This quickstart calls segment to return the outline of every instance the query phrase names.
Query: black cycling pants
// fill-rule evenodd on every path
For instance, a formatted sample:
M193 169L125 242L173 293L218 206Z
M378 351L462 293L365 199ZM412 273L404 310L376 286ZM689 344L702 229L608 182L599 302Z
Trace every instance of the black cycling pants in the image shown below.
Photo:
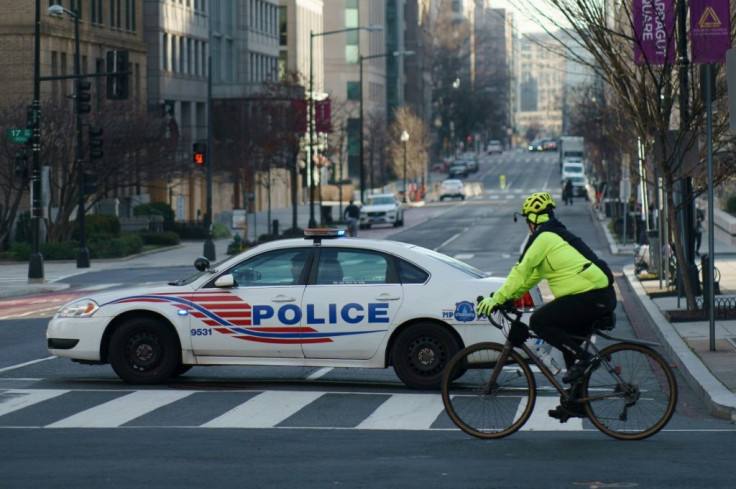
M587 292L558 298L538 308L530 317L530 328L540 337L556 348L562 351L568 367L572 364L576 356L582 353L581 342L572 338L571 335L578 336L586 336L591 330L591 325L595 320L605 316L614 311L617 303L615 291L612 285L608 287Z

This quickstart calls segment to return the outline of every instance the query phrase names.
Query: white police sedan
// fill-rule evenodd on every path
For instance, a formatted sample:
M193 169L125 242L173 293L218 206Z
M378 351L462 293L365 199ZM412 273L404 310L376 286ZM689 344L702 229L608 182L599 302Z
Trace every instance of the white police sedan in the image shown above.
M213 266L204 258L197 259L198 274L160 288L126 289L92 295L66 304L52 318L46 331L49 353L87 364L109 363L120 378L132 384L155 384L184 373L196 365L248 365L383 368L390 366L407 386L418 389L438 389L443 370L450 358L464 346L481 341L503 341L502 334L476 313L476 297L498 290L503 279L484 276L483 272L448 256L421 247L394 241L342 237L343 231L319 229L305 231L305 238L282 240L265 243ZM522 298L527 305L543 303L537 288Z

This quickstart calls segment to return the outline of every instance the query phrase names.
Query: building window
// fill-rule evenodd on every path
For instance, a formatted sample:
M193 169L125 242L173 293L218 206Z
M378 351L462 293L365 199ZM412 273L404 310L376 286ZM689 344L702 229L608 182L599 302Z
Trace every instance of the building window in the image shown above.
M347 81L347 100L360 100L360 83L356 81Z
M164 72L168 70L168 34L164 33L162 34L161 57L161 68Z
M279 12L279 46L287 46L287 8L283 6L278 8Z
M359 60L359 31L356 30L346 32L346 41L345 52L346 62L349 64L357 64ZM347 29L354 28L358 28L360 24L359 13L358 0L346 0L345 17L345 26Z

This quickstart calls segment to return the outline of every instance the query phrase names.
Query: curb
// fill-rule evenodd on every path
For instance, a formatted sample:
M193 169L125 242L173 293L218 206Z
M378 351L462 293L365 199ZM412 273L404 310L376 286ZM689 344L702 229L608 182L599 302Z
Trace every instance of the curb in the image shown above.
M653 330L662 343L668 357L680 371L688 384L706 403L711 414L719 418L736 421L736 395L728 390L707 368L700 359L685 342L646 293L643 287L635 276L633 265L626 265L623 271L629 285L646 311L649 318L654 326Z

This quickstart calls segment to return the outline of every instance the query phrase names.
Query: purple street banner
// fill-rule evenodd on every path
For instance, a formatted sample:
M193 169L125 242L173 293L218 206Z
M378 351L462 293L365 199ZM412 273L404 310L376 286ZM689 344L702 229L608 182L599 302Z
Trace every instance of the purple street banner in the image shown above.
M632 0L632 8L634 32L634 53L636 65L655 65L674 64L676 55L675 42L675 17L674 0Z
M730 9L729 0L690 0L690 35L692 63L725 63L726 51L731 48L730 27Z

